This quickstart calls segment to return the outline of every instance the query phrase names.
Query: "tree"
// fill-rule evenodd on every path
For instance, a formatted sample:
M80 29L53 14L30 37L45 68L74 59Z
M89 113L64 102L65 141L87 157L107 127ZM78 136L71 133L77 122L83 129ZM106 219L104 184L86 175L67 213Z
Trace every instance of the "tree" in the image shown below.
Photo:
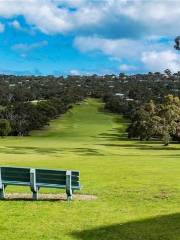
M10 123L8 120L4 119L0 119L0 135L1 137L6 136L11 132L11 128Z
M156 119L153 117L155 117L156 107L153 101L150 101L150 103L145 104L135 111L135 113L132 119L132 123L128 129L128 135L130 138L135 137L139 137L141 141L142 140L149 140L155 133L155 127L154 129Z
M164 70L164 73L168 76L170 77L171 75L171 71L169 69L165 69L167 70Z
M164 142L164 144L166 147L169 143L172 136L176 134L179 123L180 117L180 99L171 95L169 95L165 97L164 102L163 104L160 104L158 114L161 119L159 122L159 133L161 136Z
M155 105L153 101L150 101L150 103L142 105L141 107L136 110L134 115L132 119L132 123L128 129L128 136L131 138L135 137L139 137L141 141L142 140L147 140L153 137L159 138L163 140L165 146L167 146L169 143L172 137L174 137L178 138L180 135L179 133L180 129L180 99L171 95L167 95L161 104L156 104Z

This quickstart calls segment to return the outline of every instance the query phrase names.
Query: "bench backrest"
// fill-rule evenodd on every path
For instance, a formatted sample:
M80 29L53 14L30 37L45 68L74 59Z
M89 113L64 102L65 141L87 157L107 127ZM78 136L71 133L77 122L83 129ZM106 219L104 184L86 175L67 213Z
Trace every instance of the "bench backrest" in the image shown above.
M24 168L8 167L1 167L1 178L2 182L21 182L25 184L28 183L26 184L30 183L30 169L28 168Z
M58 185L65 186L66 184L66 171L64 170L56 170L40 169L36 169L36 181L37 185L45 184ZM71 182L72 188L78 188L80 187L79 180L79 171L71 171Z
M35 179L37 186L58 187L66 187L66 182L67 180L66 175L67 171L65 170L59 170L39 169L35 169ZM18 185L18 183L21 185L30 185L31 181L30 176L31 168L27 168L9 167L1 167L0 170L0 180L5 184L13 184ZM72 189L78 189L80 188L79 175L79 171L70 171L71 173L71 183Z

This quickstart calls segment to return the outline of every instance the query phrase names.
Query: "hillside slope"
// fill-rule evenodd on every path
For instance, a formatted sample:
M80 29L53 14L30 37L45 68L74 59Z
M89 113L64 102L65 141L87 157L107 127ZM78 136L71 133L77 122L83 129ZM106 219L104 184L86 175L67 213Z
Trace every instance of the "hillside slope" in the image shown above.
M165 147L160 144L151 142L147 143L127 140L124 136L126 125L122 117L101 111L103 104L99 101L92 99L88 99L84 102L75 106L62 117L51 122L50 126L43 130L34 132L28 137L11 137L0 139L0 165L8 165L71 169L77 169L81 171L81 180L83 187L80 194L93 194L97 196L97 200L87 201L80 201L76 200L69 205L63 201L0 201L0 240L19 239L30 240L71 240L75 239L88 240L180 240L180 149L179 145L172 145ZM8 187L7 192L29 192L29 188L16 188ZM58 192L58 190L45 189L41 192Z

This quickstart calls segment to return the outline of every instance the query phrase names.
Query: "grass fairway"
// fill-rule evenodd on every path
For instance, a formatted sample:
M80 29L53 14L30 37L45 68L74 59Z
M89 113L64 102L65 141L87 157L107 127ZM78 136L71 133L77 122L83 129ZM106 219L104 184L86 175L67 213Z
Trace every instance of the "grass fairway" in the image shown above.
M46 130L33 132L31 137L9 137L0 140L0 165L28 166L67 169L77 169L81 171L81 181L84 186L80 193L97 195L98 199L91 201L74 201L70 204L64 201L0 201L0 240L70 240L76 239L83 240L180 240L180 145L173 144L168 147L164 147L159 143L147 143L124 140L119 136L124 133L125 125L122 119L112 114L101 112L102 103L96 100L89 99L81 104L77 105L61 118L54 120ZM8 187L7 192L31 192L28 188L16 188ZM41 191L50 192L49 188Z

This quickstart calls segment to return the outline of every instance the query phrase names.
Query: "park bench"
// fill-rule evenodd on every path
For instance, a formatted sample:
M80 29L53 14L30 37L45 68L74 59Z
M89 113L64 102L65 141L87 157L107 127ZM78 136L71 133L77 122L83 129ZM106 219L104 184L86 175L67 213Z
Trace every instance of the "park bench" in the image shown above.
M37 200L38 198L38 193L39 189L43 187L52 188L65 189L66 191L67 196L67 200L72 200L72 194L74 190L78 190L80 189L80 185L79 176L80 175L79 171L61 170L43 169L12 167L0 167L0 199L4 199L5 197L5 190L6 186L10 185L25 186L29 186L32 192L32 195L33 199Z

